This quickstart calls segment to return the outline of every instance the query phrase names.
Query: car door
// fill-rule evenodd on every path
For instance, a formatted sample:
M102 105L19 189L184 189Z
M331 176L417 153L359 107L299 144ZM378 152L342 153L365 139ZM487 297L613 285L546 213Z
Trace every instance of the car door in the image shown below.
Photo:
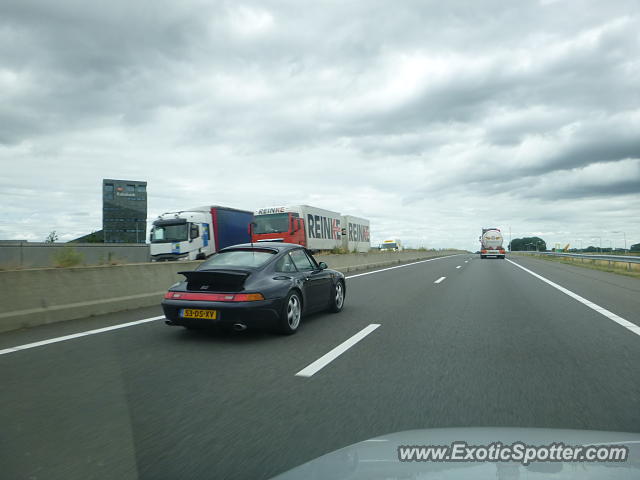
M329 273L320 269L315 260L303 249L297 249L290 252L291 257L298 271L303 274L303 279L305 291L306 309L313 310L326 307L328 304L330 293L331 279Z

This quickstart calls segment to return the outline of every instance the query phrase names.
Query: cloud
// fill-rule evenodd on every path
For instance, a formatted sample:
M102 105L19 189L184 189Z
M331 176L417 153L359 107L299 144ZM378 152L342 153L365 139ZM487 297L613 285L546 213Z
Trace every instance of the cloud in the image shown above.
M292 1L90 3L77 1L15 1L0 4L0 198L6 215L0 221L0 238L41 239L54 228L67 240L101 227L101 178L137 178L149 181L149 215L210 202L251 209L277 203L307 203L372 219L373 242L396 236L427 246L456 246L475 250L478 230L484 225L512 225L515 232L546 231L550 241L575 232L628 229L638 207L640 143L640 62L640 23L634 2L466 2L412 1L391 5L387 1L301 3Z

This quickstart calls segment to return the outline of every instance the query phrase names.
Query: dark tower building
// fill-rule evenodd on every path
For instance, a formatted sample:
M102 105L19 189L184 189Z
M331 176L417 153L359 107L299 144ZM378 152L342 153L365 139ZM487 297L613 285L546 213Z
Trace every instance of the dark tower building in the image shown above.
M146 189L148 183L141 181L103 179L103 235L105 243L146 243L147 194Z

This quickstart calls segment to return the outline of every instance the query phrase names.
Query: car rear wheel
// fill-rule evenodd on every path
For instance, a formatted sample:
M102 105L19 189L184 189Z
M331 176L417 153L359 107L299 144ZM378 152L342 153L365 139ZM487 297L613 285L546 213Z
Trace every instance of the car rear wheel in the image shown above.
M287 296L283 306L283 310L280 317L278 332L286 335L290 335L296 332L299 326L302 315L302 303L300 295L297 291L292 291Z
M344 303L345 295L345 290L343 281L339 280L334 287L330 305L329 310L330 312L337 313L341 311L343 307Z

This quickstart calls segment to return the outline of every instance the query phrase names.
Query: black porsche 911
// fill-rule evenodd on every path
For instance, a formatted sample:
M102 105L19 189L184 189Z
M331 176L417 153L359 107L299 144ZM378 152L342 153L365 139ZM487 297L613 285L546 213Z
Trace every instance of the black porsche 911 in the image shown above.
M235 245L221 250L199 265L195 270L178 272L186 279L170 287L162 302L167 324L196 329L211 326L225 326L240 330L252 327L274 330L283 334L294 334L299 327L302 315L321 310L336 312L342 311L346 292L344 275L340 272L329 269L324 262L318 263L308 251L299 245L273 242L260 243Z

